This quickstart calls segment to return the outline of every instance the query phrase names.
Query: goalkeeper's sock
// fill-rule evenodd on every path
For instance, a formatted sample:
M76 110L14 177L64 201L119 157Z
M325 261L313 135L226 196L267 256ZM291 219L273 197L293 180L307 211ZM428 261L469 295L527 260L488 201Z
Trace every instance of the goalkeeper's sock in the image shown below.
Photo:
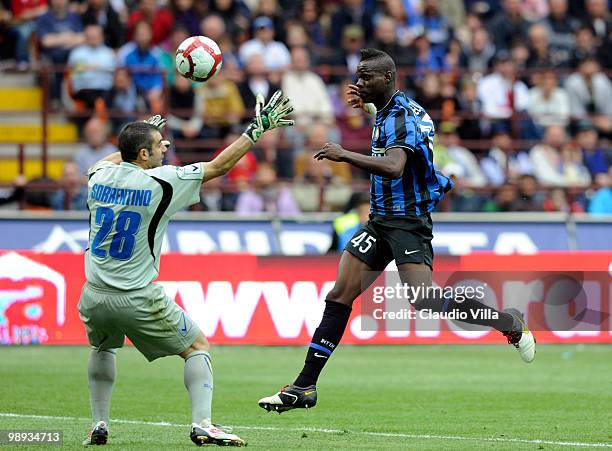
M91 350L88 366L88 382L90 397L93 427L100 421L104 421L108 426L112 390L115 378L116 370L116 361L115 350L110 350L100 351L93 349Z
M213 375L210 354L204 351L194 351L187 356L185 360L184 377L184 382L190 397L192 412L192 423L198 424L204 427L211 425L211 409L213 393Z
M351 311L351 307L340 303L327 300L325 310L320 324L313 335L312 341L308 349L303 369L293 384L298 387L308 387L312 385L316 385L318 378L322 370L332 353L339 343L346 327Z

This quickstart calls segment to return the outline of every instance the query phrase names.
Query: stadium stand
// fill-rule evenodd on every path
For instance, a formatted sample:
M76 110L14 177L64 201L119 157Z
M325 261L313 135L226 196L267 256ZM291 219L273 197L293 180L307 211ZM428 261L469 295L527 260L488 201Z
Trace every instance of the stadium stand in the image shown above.
M197 209L229 210L246 204L235 199L258 199L273 179L282 182L276 193L292 200L290 211L343 211L351 193L367 190L366 174L348 168L320 167L308 162L319 133L353 151L369 153L371 118L346 107L346 86L353 78L361 47L369 45L389 52L398 64L400 87L429 111L437 126L436 166L457 180L457 187L439 208L444 211L552 211L612 213L609 193L612 182L612 85L610 81L612 16L606 0L489 0L485 1L419 0L185 0L125 2L121 0L56 0L29 2L1 0L0 11L0 179L9 202L2 208L27 208L26 193L34 185L48 190L72 171L71 161L81 168L110 150L121 124L156 112L168 115L174 146L167 163L177 164L210 158L234 132L240 131L253 106L254 92L268 94L280 86L294 99L296 127L259 144L245 171L226 177L217 188L233 201L212 202ZM178 42L193 33L206 34L219 42L225 58L222 72L206 85L190 84L173 73L173 52ZM49 202L48 208L83 208L83 202ZM273 212L279 202L262 202L263 211ZM23 191L21 174L29 181Z

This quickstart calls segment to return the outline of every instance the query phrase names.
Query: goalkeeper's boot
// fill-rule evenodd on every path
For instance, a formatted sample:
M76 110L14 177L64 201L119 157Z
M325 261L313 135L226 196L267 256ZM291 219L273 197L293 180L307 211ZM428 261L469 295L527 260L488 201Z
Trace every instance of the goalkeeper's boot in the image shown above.
M83 443L84 446L99 445L105 445L108 440L108 427L106 423L100 420L89 433L87 439Z
M215 425L211 425L205 426L194 423L190 433L190 438L196 445L201 446L205 444L214 444L222 446L231 446L242 447L246 446L246 442L238 436L229 432L227 428L222 428Z
M292 385L286 385L277 393L271 396L262 398L258 402L259 406L268 411L277 411L279 414L286 411L298 408L310 408L316 406L317 398L316 386L312 385L307 387L299 387Z
M536 349L536 340L533 334L529 330L524 320L523 314L516 309L512 308L504 309L504 312L510 314L514 320L513 328L511 331L503 332L503 334L507 339L509 344L512 344L516 348L524 362L530 363L535 359Z

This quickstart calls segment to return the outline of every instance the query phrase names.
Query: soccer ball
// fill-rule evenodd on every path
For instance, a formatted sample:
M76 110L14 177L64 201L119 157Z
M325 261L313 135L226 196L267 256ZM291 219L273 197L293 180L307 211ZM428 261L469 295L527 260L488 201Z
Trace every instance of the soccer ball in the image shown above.
M183 41L176 50L175 62L178 72L183 76L191 80L199 82L204 82L210 79L217 74L222 65L222 56L221 51L216 42L209 38L202 36L192 36Z

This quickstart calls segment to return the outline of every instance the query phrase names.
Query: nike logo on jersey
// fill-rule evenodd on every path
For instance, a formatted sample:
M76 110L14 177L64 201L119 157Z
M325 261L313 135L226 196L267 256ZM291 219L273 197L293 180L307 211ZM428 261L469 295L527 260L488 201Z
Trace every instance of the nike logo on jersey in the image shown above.
M186 314L182 313L182 317L183 325L181 329L178 330L182 333L180 334L186 334L187 332L187 327L185 315Z
M177 174L180 179L187 180L198 180L202 178L202 169L200 164L191 164L186 166L180 167L176 167Z
M320 354L315 352L314 356L316 357L323 358L327 359L328 357L328 356Z
M421 251L419 250L415 250L411 251L405 250L405 254L408 255L415 253Z

